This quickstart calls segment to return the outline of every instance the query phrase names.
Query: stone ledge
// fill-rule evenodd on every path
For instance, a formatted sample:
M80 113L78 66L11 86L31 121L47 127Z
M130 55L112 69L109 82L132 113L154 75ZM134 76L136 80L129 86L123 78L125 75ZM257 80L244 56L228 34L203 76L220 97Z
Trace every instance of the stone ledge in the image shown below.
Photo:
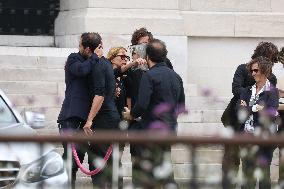
M46 47L50 47L54 46L54 36L33 36L15 35L0 35L0 46L36 46L40 47L44 46Z
M116 0L114 4L114 0L80 0L82 1L74 0L66 0L64 1L60 1L60 9L63 10L69 10L80 9L90 7L103 8L124 9L130 8L149 9L178 9L178 0L166 0L168 1L160 0L155 0L154 4L152 0L142 0L144 1L138 0Z
M64 48L48 47L20 47L4 46L0 46L0 53L1 57L3 55L29 56L33 56L52 57L67 57L70 53L74 52L78 52L78 48ZM77 45L76 47L79 45L77 43Z
M284 37L284 15L283 13L275 14L266 14L261 13L257 14L242 14L236 15L235 28L235 37Z
M270 0L219 0L191 0L191 10L196 11L207 11L228 12L261 12L259 11L266 12L270 12L271 10Z
M78 34L87 31L93 31L95 27L96 32L107 34L128 34L132 33L136 29L142 27L147 27L151 31L160 35L166 35L170 34L177 35L184 35L183 22L182 18L179 11L171 10L150 10L142 9L144 10L132 9L120 9L94 8L86 8L88 9L66 11L64 12L60 12L59 15L55 21L55 36ZM118 23L119 23L119 27L116 27ZM172 27L167 27L170 25Z
M56 28L55 30L56 38L61 36L70 35L78 35L85 31L93 31L96 27L96 31L103 34L111 34L130 35L135 29L145 26L156 35L185 36L196 36L219 37L284 37L284 13L272 13L262 12L254 13L232 12L201 12L195 11L155 10L144 10L138 14L136 9L118 9L109 13L110 9L94 8L87 8L89 9L61 12L56 20ZM113 29L118 23L120 23L120 27Z

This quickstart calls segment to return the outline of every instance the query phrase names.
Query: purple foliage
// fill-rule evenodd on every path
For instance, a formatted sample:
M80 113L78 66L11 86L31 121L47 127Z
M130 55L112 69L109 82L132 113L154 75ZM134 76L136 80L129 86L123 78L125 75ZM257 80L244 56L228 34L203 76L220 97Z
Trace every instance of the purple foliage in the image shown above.
M33 96L27 96L26 99L27 104L31 105L34 104L35 100L35 97Z
M260 156L259 158L258 156L257 163L259 166L265 166L269 164L270 162L267 157L263 156Z
M39 110L39 112L44 114L45 112L46 114L47 108L48 107L41 107Z
M175 111L175 117L177 117L181 114L183 113L188 114L189 112L186 108L184 104L179 104L181 105L178 105Z
M266 115L273 117L274 117L278 115L277 109L271 107L267 109L266 108L266 112L265 110Z
M153 114L158 117L159 116L164 113L169 112L172 108L172 106L168 103L162 103L158 105L153 109Z
M57 96L56 96L54 100L56 101L54 102L58 105L61 105L63 99L61 98L63 97Z
M159 121L156 121L152 122L149 126L149 128L150 130L161 131L161 133L165 133L166 134L170 132L170 128L169 127L166 123Z
M202 97L203 96L208 97L212 95L212 93L211 89L207 88L205 88L201 90Z

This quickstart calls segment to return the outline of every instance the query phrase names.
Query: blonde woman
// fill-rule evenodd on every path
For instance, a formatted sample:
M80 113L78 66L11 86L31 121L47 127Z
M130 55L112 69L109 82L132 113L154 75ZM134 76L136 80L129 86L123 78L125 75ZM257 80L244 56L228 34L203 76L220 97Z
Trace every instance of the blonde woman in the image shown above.
M134 61L130 62L130 58L127 54L127 52L126 48L122 47L112 47L109 51L107 55L107 58L112 64L116 81L116 104L118 111L121 117L122 115L122 111L123 111L125 106L126 106L126 95L125 81L125 77L127 74L127 70L140 64L146 64L145 60L139 58Z

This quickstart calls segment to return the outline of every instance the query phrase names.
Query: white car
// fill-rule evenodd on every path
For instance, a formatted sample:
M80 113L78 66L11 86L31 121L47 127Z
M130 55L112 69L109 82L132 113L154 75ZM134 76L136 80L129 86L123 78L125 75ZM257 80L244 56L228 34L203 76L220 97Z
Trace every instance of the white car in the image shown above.
M54 189L59 188L68 188L68 176L61 155L56 152L54 146L50 144L44 144L41 146L36 143L17 143L13 142L5 143L0 143L0 188L30 189L35 188L50 188ZM26 121L34 127L39 128L43 126L44 116L39 114L34 114L30 112L25 113L26 122L22 117L12 106L11 103L4 93L0 89L0 137L3 135L33 135L37 132L29 126Z

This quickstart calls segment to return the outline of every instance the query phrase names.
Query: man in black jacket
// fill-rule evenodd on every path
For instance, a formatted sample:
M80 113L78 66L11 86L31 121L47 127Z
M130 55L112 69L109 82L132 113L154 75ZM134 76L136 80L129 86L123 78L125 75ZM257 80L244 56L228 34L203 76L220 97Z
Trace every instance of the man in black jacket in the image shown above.
M246 64L240 64L234 74L232 85L232 89L233 97L228 105L228 106L223 114L221 119L225 127L229 126L233 128L235 132L240 132L240 125L237 116L236 109L236 105L239 99L240 99L240 95L245 88L254 85L255 81L249 72L246 68ZM237 187L229 180L236 177L238 170L240 162L239 151L239 146L225 146L223 159L222 164L223 184L223 189L229 189ZM278 59L278 49L275 45L270 42L260 42L254 51L254 53L251 58L253 59L262 56L267 58L273 63L277 63ZM269 79L272 84L276 87L277 79L273 73Z
M89 108L89 113L87 117L87 120L83 128L85 133L91 137L93 130L114 130L118 129L120 118L117 108L115 104L115 79L113 69L111 63L106 58L102 57L97 61L93 61L91 68L91 73L88 79L92 102L91 106ZM99 173L92 177L92 180L94 188L98 187L101 188L111 188L112 171L110 171L112 162L111 157L108 162L103 171ZM91 144L90 147L92 149L92 155L89 155L91 160L104 157L106 153L108 148L111 144L104 145L100 144ZM94 169L93 166L90 170ZM99 43L102 44L102 42Z
M157 130L160 132L175 132L177 124L177 119L178 113L185 109L185 97L182 79L178 74L166 66L164 62L167 52L165 44L162 41L155 39L148 44L146 49L147 61L149 68L142 76L137 100L133 108L130 110L126 108L124 115L126 119L131 120L135 118L142 117L141 121L133 125L132 129L141 130ZM160 149L154 146L135 146L131 145L131 153L135 160L133 164L133 182L137 185L142 185L142 187L153 188L164 186L169 182L173 182L172 170L159 170L164 173L162 178L158 176L155 170L165 162L170 159L170 146L162 146L163 153L161 153ZM142 162L151 162L151 171L143 166Z
M65 66L65 83L66 85L65 96L60 113L57 120L60 133L63 134L69 132L76 132L81 131L87 119L88 114L91 106L91 94L88 83L88 76L90 73L93 62L97 61L102 55L102 49L97 48L101 40L99 35L95 33L82 33L79 46L79 52L70 54L67 59ZM75 188L76 173L78 169L77 165L73 159L72 172L72 188ZM82 146L77 148L78 157L82 163L86 150L87 146ZM65 160L67 157L67 144L63 143L64 152L63 157ZM89 161L90 166L92 166L92 161Z

